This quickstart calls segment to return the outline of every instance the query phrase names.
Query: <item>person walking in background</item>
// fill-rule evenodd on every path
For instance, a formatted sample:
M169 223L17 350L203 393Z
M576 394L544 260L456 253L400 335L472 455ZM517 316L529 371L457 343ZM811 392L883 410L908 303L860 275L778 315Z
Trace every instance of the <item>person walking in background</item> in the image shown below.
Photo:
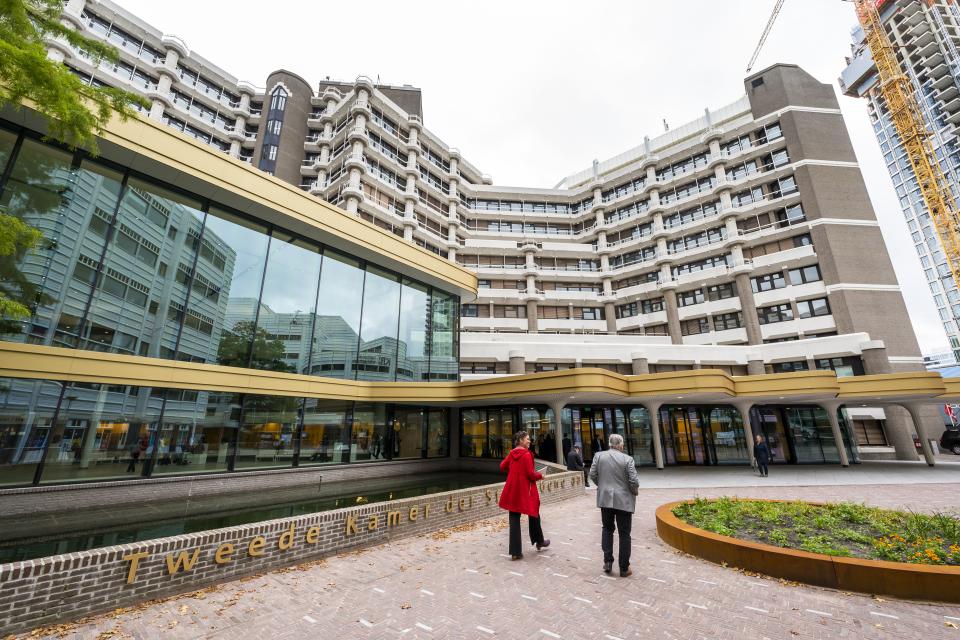
M762 435L757 434L754 447L754 455L757 465L758 470L760 471L761 477L768 477L768 466L770 458L770 453L769 448Z
M539 550L550 546L550 540L544 538L539 515L540 499L536 482L544 477L534 469L534 458L530 450L530 438L527 432L520 430L514 436L514 447L501 462L500 469L508 474L498 505L509 512L509 552L512 560L518 560L523 558L520 524L521 514L528 515L529 534L531 542Z
M590 487L582 456L579 446L575 445L569 452L566 457L567 471L583 471L585 487Z
M609 438L609 448L593 456L589 476L597 486L597 506L601 509L602 529L601 544L604 556L604 573L611 573L614 559L613 550L613 533L619 531L619 562L620 576L625 578L633 574L630 568L632 519L639 487L639 480L633 458L623 452L623 437L618 434L611 434Z

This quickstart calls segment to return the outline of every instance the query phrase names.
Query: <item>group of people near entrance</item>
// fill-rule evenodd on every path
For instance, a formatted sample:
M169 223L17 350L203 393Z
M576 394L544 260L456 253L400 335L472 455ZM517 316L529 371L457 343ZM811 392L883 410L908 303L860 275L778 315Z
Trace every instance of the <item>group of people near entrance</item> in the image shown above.
M610 434L608 449L594 453L589 473L584 475L586 487L591 480L597 487L597 506L601 509L602 532L603 571L608 574L612 572L615 559L613 551L613 535L619 530L618 559L619 576L627 577L633 573L630 567L632 519L639 489L639 479L633 457L625 454L623 437L618 434ZM527 431L518 431L514 436L514 447L500 464L500 469L508 474L498 505L509 512L509 553L513 561L523 559L523 548L521 532L521 515L528 515L530 543L539 551L550 546L550 540L544 537L539 515L540 499L536 482L543 478L543 474L535 469L534 456L530 448L531 439ZM757 467L763 477L767 476L770 450L761 436L757 435L753 453ZM584 465L579 446L573 446L567 456L567 470L584 470Z

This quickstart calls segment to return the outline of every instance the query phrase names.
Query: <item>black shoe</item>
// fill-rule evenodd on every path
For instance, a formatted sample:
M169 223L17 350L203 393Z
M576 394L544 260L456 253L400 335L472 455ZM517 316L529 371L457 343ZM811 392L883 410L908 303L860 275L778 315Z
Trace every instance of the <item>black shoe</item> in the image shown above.
M620 572L620 577L624 578L632 575L632 570L628 568L629 569L621 569Z
M545 539L542 543L537 543L536 546L537 550L539 551L550 546L550 541L549 539Z
M520 555L512 555L511 558L512 561L521 560L522 560L523 557L521 553Z
M609 574L612 572L612 565L613 565L612 561L605 561L603 565L603 569L604 573Z

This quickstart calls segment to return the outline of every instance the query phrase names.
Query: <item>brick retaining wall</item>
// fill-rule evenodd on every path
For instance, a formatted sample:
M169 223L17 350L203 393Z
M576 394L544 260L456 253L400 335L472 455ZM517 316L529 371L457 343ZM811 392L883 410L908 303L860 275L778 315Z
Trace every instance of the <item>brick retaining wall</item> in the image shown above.
M420 535L503 514L496 504L503 482L460 490L269 521L0 565L0 633L9 633L92 614L154 598L192 591L209 585L358 548L384 543L398 538ZM547 504L583 494L582 473L549 469L552 473L539 483L542 502Z

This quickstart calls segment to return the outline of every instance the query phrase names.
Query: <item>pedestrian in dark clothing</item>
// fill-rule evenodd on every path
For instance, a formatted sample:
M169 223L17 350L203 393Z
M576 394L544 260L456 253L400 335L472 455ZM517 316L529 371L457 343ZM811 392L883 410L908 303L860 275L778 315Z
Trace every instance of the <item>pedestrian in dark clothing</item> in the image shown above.
M562 440L562 454L565 461L572 447L572 443L569 437L565 436Z
M534 469L534 457L529 450L530 438L526 431L518 431L514 436L515 446L501 463L500 469L508 474L498 505L509 512L509 551L512 560L518 560L523 558L520 526L521 514L527 514L529 523L529 532L531 543L535 545L538 551L550 546L550 540L544 538L539 517L540 498L536 482L544 477Z
M611 572L614 559L613 550L613 533L619 530L619 568L621 577L629 577L632 573L630 568L632 519L639 487L639 479L633 458L623 452L623 437L617 433L609 436L609 449L594 456L592 461L589 475L597 486L597 505L601 510L602 530L601 545L604 557L603 569L606 574Z
M756 442L754 446L754 456L757 463L758 470L760 471L761 477L768 477L768 466L770 459L770 452L767 444L761 435L757 434L756 437Z
M584 475L584 482L586 487L590 486L579 446L575 445L569 452L566 457L567 471L582 471Z

